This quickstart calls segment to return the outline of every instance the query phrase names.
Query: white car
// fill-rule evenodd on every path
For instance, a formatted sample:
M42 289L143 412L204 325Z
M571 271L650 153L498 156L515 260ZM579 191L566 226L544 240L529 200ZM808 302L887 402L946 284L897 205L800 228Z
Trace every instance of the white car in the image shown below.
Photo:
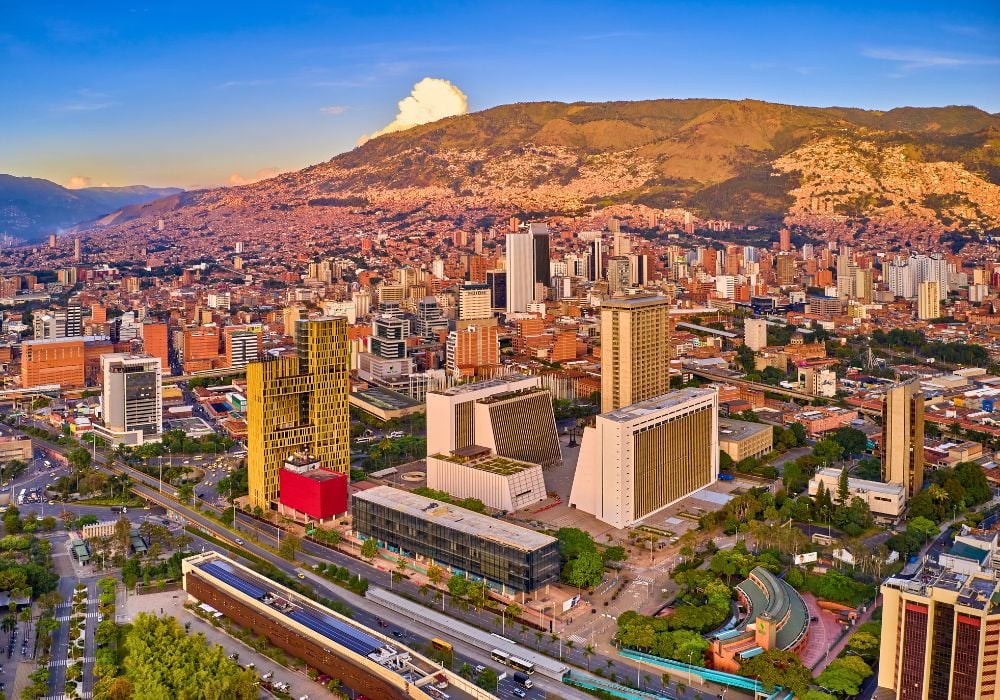
M396 439L404 437L405 434L401 431L393 431L388 434L389 439Z

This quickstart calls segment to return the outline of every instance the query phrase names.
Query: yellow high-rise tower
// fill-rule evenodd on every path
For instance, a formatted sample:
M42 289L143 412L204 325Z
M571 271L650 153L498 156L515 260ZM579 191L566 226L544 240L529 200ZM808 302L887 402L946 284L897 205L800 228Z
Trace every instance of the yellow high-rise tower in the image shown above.
M323 317L318 319L300 320L295 322L296 355L249 363L247 369L248 478L251 505L267 510L278 493L278 471L287 458L296 452L306 452L316 457L324 468L347 473L349 469L349 348L346 318Z
M883 405L882 454L882 482L901 484L906 488L906 498L912 498L923 488L924 476L924 400L919 377L894 386L887 391Z
M601 412L607 412L665 394L669 391L670 332L669 318L670 298L662 296L633 297L604 299L601 306Z

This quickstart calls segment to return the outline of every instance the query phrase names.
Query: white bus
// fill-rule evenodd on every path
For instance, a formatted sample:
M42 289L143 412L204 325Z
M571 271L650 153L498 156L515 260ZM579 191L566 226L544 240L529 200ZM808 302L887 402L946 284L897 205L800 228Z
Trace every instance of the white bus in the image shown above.
M506 665L508 664L511 656L510 654L502 650L498 649L493 649L491 652L491 656L493 660L499 663Z

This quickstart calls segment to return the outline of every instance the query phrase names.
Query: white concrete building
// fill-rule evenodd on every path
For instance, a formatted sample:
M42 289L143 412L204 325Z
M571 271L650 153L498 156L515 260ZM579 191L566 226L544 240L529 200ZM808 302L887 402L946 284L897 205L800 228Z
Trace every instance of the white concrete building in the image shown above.
M683 389L598 415L595 426L585 429L570 497L570 506L591 514L616 528L628 527L709 485L718 478L719 465L718 414L718 392L713 389Z
M428 455L426 462L427 470L427 487L443 491L457 498L477 498L488 507L495 510L511 512L525 508L545 499L546 493L541 465L500 457L487 448L472 446L447 455L442 454Z
M160 358L147 355L136 355L121 353L101 355L103 386L101 401L103 425L94 425L95 432L115 444L139 445L149 441L158 441L162 433L162 379Z

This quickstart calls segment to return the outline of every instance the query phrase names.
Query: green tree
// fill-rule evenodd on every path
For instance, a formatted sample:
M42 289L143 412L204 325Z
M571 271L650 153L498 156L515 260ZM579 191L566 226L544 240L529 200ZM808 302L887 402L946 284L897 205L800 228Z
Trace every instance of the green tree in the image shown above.
M758 678L767 690L772 690L778 685L790 690L800 697L812 683L812 675L796 656L790 652L773 649L756 656L743 663L738 672L742 676L750 678Z
M831 439L824 439L817 442L813 449L813 454L827 466L841 459L843 452L842 446L838 443Z
M601 556L595 552L586 552L566 563L562 573L563 580L570 584L579 588L592 588L598 585L603 577L604 565Z
M596 545L590 534L577 528L561 528L555 533L559 543L560 554L564 560L571 560L585 553L589 553L596 552Z
M861 431L855 428L846 426L835 429L831 438L841 446L844 454L850 455L864 453L867 449L867 436Z
M838 506L846 506L850 497L849 484L849 476L846 468L842 468L838 479L837 502Z
M369 562L373 561L378 555L379 550L378 545L374 538L368 538L364 540L361 549L361 556Z
M281 543L279 547L279 555L291 561L295 561L297 553L302 549L302 539L299 535L292 533L287 533L281 537Z

